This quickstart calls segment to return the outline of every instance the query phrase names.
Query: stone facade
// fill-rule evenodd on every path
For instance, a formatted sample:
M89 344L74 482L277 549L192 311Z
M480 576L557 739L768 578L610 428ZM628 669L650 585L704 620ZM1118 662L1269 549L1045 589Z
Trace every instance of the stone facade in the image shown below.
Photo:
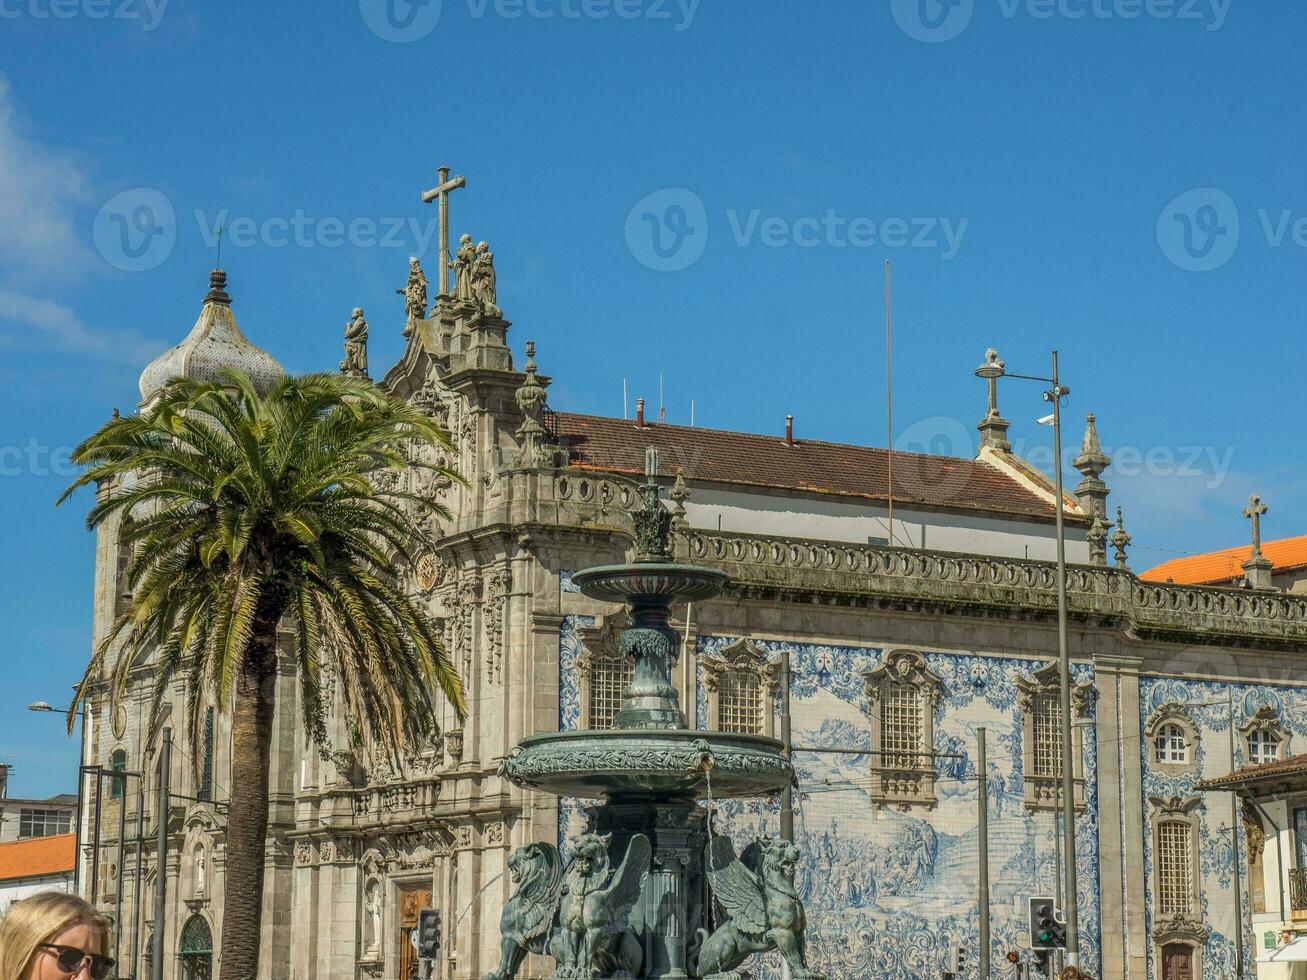
M677 521L676 558L724 570L732 579L724 596L676 613L685 644L674 675L697 726L776 726L778 659L791 656L796 745L868 749L868 755L799 752L801 888L813 915L811 964L834 978L937 976L950 938L975 945L975 728L990 731L994 956L1018 944L1026 895L1055 889L1055 820L1039 742L1049 734L1042 695L1056 650L1055 567L1019 554L1044 554L1051 522L1048 483L990 443L975 464L1012 491L1013 507L977 511L965 483L932 500L927 479L909 510L927 526L981 528L974 552L925 550L779 533L781 512L875 520L885 501L775 486L765 453L792 452L783 440L760 441L756 487L702 478L704 449L693 430L678 430L689 504ZM544 405L549 379L516 369L498 307L442 295L428 318L412 321L406 356L379 382L448 426L465 484L433 483L422 469L396 475L395 485L442 499L454 516L438 529L439 547L412 570L412 590L426 597L462 672L471 708L463 726L448 716L440 740L412 748L400 770L350 752L339 717L332 720L333 753L321 758L302 731L290 661L279 677L261 979L407 977L413 958L405 936L424 905L442 910L446 940L434 975L441 980L477 979L497 965L499 911L512 889L506 870L510 851L530 841L559 839L583 818L583 804L519 790L498 775L499 763L524 735L579 727L602 715L610 639L621 610L582 597L570 581L576 570L629 557L637 472L578 447L578 429ZM1307 597L1143 583L1084 544L1090 517L1101 514L1105 491L1069 514L1075 562L1069 574L1070 642L1075 665L1080 867L1077 881L1086 965L1106 978L1160 980L1161 948L1180 942L1193 951L1196 978L1229 978L1236 918L1229 873L1229 800L1194 793L1195 779L1231 768L1220 733L1230 720L1204 703L1233 685L1237 728L1275 716L1290 750L1307 749L1299 665L1307 640ZM195 759L176 741L167 866L157 869L149 847L139 907L130 867L114 880L124 887L122 959L131 963L130 936L165 929L165 977L184 977L220 939L224 855L222 802L234 779L223 718ZM143 705L149 662L137 667L130 709L108 720L101 695L89 707L84 763L105 764L119 750L146 776L146 814L154 814L158 741L148 741ZM1191 908L1165 917L1156 911L1155 842L1162 817L1177 814L1193 831ZM123 597L116 528L101 529L96 572L97 633L104 631ZM1197 768L1157 762L1149 725L1181 706ZM739 834L777 825L776 801L721 806L719 821ZM925 746L950 756L926 775L908 757L914 718ZM745 513L739 529L721 531L695 492ZM636 451L670 429L627 423L623 430ZM158 874L167 876L167 920L153 921L153 894ZM766 534L747 529L750 501L768 515ZM105 808L99 838L115 841L118 812ZM127 827L134 838L136 803L128 793ZM880 765L871 748L903 757ZM659 479L673 486L676 456Z

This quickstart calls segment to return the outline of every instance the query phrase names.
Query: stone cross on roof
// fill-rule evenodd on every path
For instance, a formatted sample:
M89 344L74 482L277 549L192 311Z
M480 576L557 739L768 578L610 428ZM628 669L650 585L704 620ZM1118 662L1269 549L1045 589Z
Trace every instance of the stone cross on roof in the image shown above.
M1268 506L1258 495L1254 494L1249 497L1249 505L1243 510L1243 516L1251 520L1252 542L1251 558L1256 559L1262 557L1261 541L1261 517L1268 512Z
M456 176L450 179L450 167L439 167L438 172L440 183L435 187L422 193L422 203L439 202L439 254L440 262L439 295L448 295L449 245L449 195L452 191L466 186L465 176Z

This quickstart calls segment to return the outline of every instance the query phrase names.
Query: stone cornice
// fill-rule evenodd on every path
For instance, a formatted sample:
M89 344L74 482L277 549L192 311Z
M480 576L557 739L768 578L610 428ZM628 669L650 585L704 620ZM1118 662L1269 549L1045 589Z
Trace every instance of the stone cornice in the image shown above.
M1046 620L1057 616L1056 568L1055 563L734 533L693 530L677 537L677 559L720 569L732 577L729 593L757 598L930 611L982 618ZM1073 620L1117 628L1133 637L1166 642L1307 651L1307 596L1143 582L1131 573L1119 569L1074 565L1067 572L1068 606Z

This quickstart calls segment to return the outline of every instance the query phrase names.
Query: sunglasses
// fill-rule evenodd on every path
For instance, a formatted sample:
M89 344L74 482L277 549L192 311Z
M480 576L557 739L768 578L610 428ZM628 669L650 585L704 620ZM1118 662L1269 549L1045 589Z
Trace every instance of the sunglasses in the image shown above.
M42 942L38 947L54 951L58 970L69 975L75 973L85 962L89 961L89 975L92 980L107 980L116 962L114 958L86 952L80 948Z

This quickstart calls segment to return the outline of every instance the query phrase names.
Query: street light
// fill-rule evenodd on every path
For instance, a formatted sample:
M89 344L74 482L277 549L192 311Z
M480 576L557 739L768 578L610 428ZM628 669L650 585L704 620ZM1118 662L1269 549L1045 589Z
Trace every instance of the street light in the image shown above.
M56 711L48 702L42 700L37 700L28 705L29 711L46 713Z
M1003 362L993 355L974 372L981 379L994 380L1004 377L1035 381L1051 385L1042 395L1052 405L1052 416L1039 421L1052 421L1054 441L1054 457L1059 663L1062 765L1063 860L1066 883L1066 958L1068 966L1079 966L1078 915L1075 826L1074 777L1072 761L1071 708L1071 684L1068 640L1061 428L1060 406L1062 398L1070 393L1070 389L1060 383L1058 351L1051 351L1051 378L1007 372Z

